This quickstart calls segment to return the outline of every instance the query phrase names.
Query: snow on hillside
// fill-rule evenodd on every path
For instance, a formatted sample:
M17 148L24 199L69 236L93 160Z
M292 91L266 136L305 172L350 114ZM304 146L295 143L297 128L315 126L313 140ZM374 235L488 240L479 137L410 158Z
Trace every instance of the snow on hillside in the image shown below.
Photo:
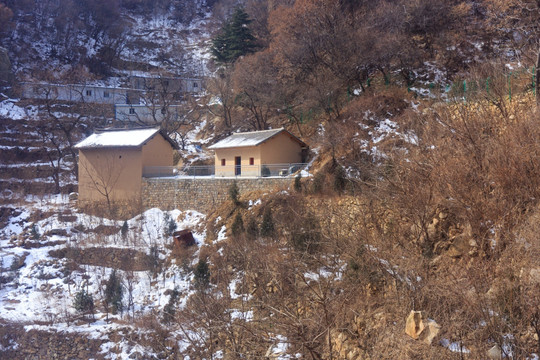
M18 100L14 99L8 99L0 102L0 117L10 118L14 120L26 120L31 119L35 116L37 112L37 108L31 105L24 108L17 105Z
M207 44L210 38L207 28L211 14L207 12L204 17L196 20L187 26L165 17L148 20L142 16L131 16L133 23L131 32L128 36L128 43L121 55L123 59L146 63L153 66L170 69L175 72L186 72L198 75L206 75L208 71L206 65L210 57ZM140 47L145 43L153 44L153 46Z
M107 322L102 306L96 306L96 322L72 323L78 315L73 307L74 294L83 289L93 296L95 304L101 302L104 291L104 284L113 269L109 267L90 263L96 260L84 260L85 264L77 264L66 256L55 256L55 252L72 250L89 252L98 247L112 251L127 250L139 254L152 256L150 249L156 249L156 256L162 261L170 260L172 239L166 232L172 222L179 229L192 229L198 247L204 243L205 230L200 226L205 219L203 214L193 211L175 211L165 212L154 208L126 221L128 231L122 231L123 222L111 220L72 211L73 204L64 196L52 196L40 199L28 198L26 203L9 208L15 213L0 230L0 259L2 282L0 290L0 320L25 324L27 330L36 329L83 333L93 338L107 340L101 348L106 355L112 346L121 350L118 358L128 358L135 350L148 356L150 351L123 343L108 342L110 331L124 326L138 332L145 332L126 321L128 314L108 316L114 320ZM128 285L132 281L133 308L128 311L138 317L150 315L159 317L162 309L169 299L168 293L175 288L180 292L180 307L192 292L192 274L173 259L160 273L154 273L151 269L118 271L124 282L124 301L127 307ZM99 228L111 231L98 232ZM197 259L198 249L193 256ZM128 267L134 264L123 264Z

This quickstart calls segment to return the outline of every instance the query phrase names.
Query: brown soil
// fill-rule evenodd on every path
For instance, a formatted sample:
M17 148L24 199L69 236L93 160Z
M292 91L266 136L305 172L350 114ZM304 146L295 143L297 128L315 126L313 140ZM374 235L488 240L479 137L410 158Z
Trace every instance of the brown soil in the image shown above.
M57 258L68 258L80 265L100 266L120 269L126 271L146 271L154 269L154 259L145 253L136 250L115 248L92 248L84 249L66 248L64 249L51 251L50 255Z

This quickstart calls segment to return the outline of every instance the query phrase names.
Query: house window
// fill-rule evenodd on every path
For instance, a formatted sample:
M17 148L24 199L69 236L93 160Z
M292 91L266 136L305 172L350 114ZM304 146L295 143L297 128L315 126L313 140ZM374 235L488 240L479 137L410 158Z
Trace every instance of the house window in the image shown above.
M198 88L198 83L194 82L193 84L193 88Z
M161 114L164 114L162 115L166 114L166 108L162 108L161 110Z
M130 108L129 110L129 114L135 114L135 109L134 108Z
M254 159L255 158L251 157L249 159L249 165L254 165Z
M108 91L104 91L103 96L105 98L109 98L110 97L110 93Z
M86 90L86 96L92 96L92 91L90 90Z
M226 159L221 159L221 166L225 166L226 164Z

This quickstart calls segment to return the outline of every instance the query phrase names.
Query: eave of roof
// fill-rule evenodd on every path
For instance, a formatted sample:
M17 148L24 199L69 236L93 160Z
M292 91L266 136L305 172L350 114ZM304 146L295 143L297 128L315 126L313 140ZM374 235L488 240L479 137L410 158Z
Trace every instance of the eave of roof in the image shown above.
M151 139L158 133L176 149L178 148L177 144L158 128L140 128L138 129L108 129L98 131L75 145L75 148L80 149L119 148L138 148L142 146Z
M289 132L283 128L278 129L268 130L240 133L236 133L220 141L215 144L207 147L212 150L229 148L246 147L258 146L281 133L285 133L303 146L307 146L305 143Z

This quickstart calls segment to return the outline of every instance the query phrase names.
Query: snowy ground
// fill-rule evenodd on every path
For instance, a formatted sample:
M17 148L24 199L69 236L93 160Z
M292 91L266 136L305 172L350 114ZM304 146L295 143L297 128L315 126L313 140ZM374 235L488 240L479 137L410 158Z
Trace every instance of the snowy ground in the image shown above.
M112 270L108 267L84 265L74 270L69 268L68 259L52 257L49 252L68 247L84 249L96 246L135 250L147 253L152 246L157 247L159 259L164 260L170 256L172 238L164 233L172 220L178 229L192 229L198 247L204 242L205 230L198 230L206 216L194 211L175 211L165 212L158 209L151 209L127 221L129 229L123 237L121 232L98 236L90 231L78 232L81 226L88 230L101 226L121 228L124 223L70 211L73 204L64 196L52 196L44 199L28 198L26 204L13 207L17 212L0 231L0 263L2 270L3 283L0 289L0 320L25 324L27 330L34 329L84 333L93 338L107 341L101 348L106 355L113 346L120 350L120 354L109 353L110 358L127 359L133 351L148 355L151 350L125 344L108 342L108 334L114 329L127 327L139 332L144 330L131 325L126 314L109 316L117 320L107 322L102 306L97 306L95 323L77 325L73 320L78 315L73 307L73 300L76 293L82 289L87 289L97 304L103 295L103 282L107 280ZM158 316L169 299L168 291L176 289L180 292L180 307L192 292L192 274L173 262L164 271L156 275L149 271L118 271L127 289L127 278L133 278L133 313L139 318L148 315ZM32 213L38 211L48 215L38 221L32 221ZM197 262L197 249L194 256Z

